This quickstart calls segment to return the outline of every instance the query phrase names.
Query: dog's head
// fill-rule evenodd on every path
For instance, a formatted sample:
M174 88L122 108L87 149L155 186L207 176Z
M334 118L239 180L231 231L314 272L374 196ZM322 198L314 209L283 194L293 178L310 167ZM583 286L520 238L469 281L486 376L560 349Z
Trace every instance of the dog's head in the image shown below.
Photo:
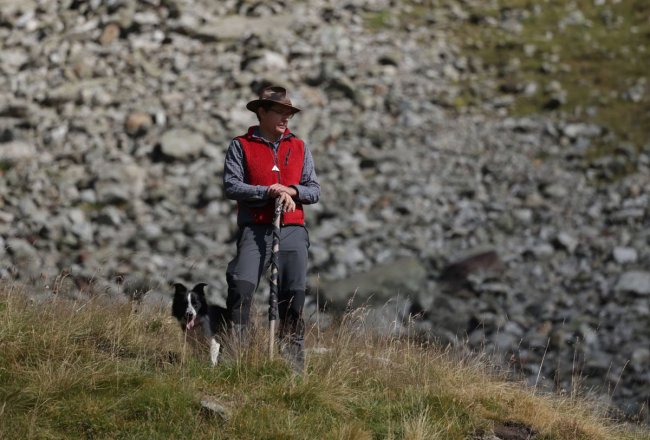
M181 282L174 285L174 296L172 306L172 314L179 322L183 330L190 330L196 326L199 322L201 317L207 314L208 309L204 289L207 284L203 283L196 284L190 291Z

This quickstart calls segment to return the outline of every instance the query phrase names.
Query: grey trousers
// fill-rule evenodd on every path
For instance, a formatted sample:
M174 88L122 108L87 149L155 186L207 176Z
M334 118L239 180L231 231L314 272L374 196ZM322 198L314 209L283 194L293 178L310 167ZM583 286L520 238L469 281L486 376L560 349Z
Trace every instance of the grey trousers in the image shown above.
M279 337L289 339L291 350L302 357L305 327L303 317L308 259L309 237L305 227L298 225L289 225L281 227L278 263L279 289L278 296L278 306L280 321ZM240 228L237 244L237 255L228 265L226 276L228 285L227 306L233 327L244 331L249 322L252 299L261 277L270 265L272 242L272 225L247 225Z

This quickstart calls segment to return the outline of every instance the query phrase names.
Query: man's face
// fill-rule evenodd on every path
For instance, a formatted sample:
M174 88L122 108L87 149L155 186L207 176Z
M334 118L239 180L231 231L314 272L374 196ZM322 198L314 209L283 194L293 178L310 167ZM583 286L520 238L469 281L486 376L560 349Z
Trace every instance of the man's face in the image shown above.
M260 120L260 126L262 130L270 134L282 135L288 126L288 121L293 116L293 112L281 106L272 105L268 110L260 108L258 112Z

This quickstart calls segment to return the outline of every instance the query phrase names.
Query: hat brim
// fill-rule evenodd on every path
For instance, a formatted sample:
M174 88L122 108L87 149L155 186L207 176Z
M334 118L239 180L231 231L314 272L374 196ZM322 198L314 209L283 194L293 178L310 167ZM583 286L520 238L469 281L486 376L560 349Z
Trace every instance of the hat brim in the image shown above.
M252 112L256 113L260 106L265 103L269 103L277 105L289 110L293 113L297 113L301 111L299 108L272 100L266 99L257 99L249 102L245 107Z

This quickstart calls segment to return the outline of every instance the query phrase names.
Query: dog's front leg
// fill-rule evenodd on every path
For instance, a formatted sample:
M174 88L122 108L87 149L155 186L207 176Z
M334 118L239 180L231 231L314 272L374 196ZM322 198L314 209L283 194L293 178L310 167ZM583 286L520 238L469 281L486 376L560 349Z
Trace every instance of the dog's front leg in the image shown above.
M220 344L214 339L216 338L210 338L210 359L213 367L217 365L220 348Z

